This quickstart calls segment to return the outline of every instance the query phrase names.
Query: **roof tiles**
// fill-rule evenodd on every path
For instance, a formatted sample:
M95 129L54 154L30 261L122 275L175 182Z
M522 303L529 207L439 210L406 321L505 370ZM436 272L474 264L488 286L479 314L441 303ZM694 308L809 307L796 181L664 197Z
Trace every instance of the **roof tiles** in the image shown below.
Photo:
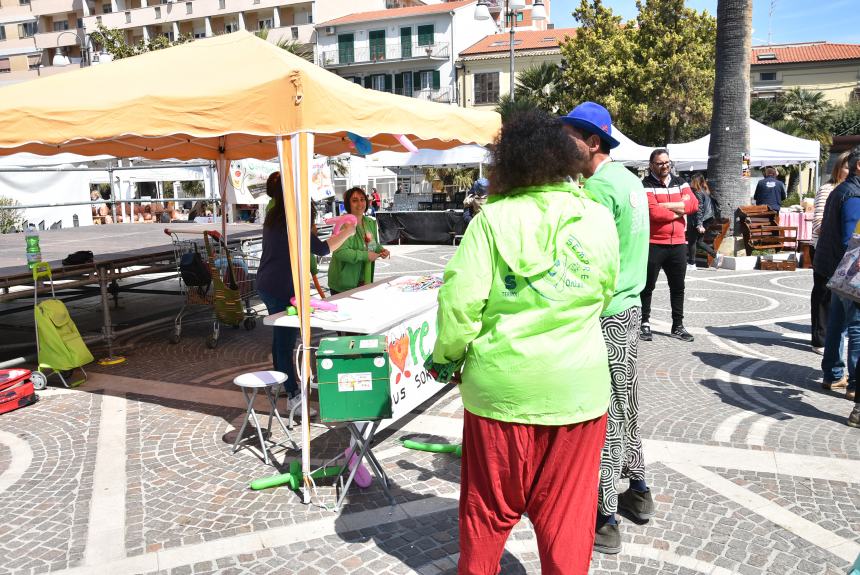
M576 28L563 28L559 29L515 31L514 51L548 49L557 49L567 36L575 36ZM506 32L488 36L461 52L461 56L467 56L481 54L509 52L510 48L509 39L510 34Z
M860 44L834 44L826 42L812 42L808 43L762 46L756 46L752 48L751 65L762 65L792 63L834 61L860 59Z
M476 3L477 0L462 0L455 2L444 2L440 4L380 10L358 13L337 18L317 25L317 27L324 26L331 26L363 22L368 22L398 18L416 16L444 13Z

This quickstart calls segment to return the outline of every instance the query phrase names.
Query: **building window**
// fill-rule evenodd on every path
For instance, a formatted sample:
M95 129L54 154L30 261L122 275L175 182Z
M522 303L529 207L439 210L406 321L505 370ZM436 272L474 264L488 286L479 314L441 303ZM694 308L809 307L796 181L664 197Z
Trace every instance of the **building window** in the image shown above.
M24 6L29 6L30 4L30 0L19 0L19 5Z
M127 23L131 23L132 20L132 16L130 11L126 11L125 14L125 22Z
M763 72L758 75L760 76L759 77L760 81L775 81L777 78L776 72Z
M26 22L19 25L19 38L26 38L33 37L38 31L37 22Z
M491 73L478 73L474 75L474 104L490 104L497 103L499 99L499 72Z
M201 39L206 37L205 32L196 31L193 33L193 37L196 39Z
M68 21L57 21L53 22L53 31L56 32L64 31L69 29L69 26Z
M0 58L0 73L6 73L11 72L10 58Z
M5 40L6 40L6 35L5 26L0 25L0 41Z
M102 5L102 12L106 14L108 13L112 13L112 7L110 3L107 3Z
M385 30L373 30L369 32L369 43L370 57L371 61L385 60Z
M371 77L371 88L378 91L385 91L385 75L378 74Z
M155 7L154 10L154 17L157 19L161 19L162 15L161 14L161 8L159 7Z
M420 85L420 90L432 90L434 86L433 77L433 71L422 71L419 73Z
M307 15L307 23L309 24L313 24L313 15L310 11L306 13Z
M432 25L417 26L418 40L418 45L421 46L432 45L434 42L434 26Z
M231 33L235 32L239 30L239 26L237 22L233 22L225 25L225 29L226 33Z
M192 14L193 12L193 6L192 2L187 2L185 3L186 9L186 14Z
M524 13L519 11L516 15L516 22L521 24L524 20ZM509 28L511 24L511 20L509 16L506 16L506 24Z
M226 0L219 0L219 9L223 9L222 10L226 8Z
M270 29L273 28L273 19L260 19L262 20L258 20L258 30Z
M299 39L299 28L296 26L292 26L290 30L291 30L291 37L294 41Z

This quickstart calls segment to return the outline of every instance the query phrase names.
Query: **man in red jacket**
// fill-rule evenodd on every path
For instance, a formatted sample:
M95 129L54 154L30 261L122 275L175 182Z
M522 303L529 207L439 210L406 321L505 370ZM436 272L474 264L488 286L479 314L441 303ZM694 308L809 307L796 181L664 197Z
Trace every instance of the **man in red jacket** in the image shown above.
M686 266L686 216L695 213L698 208L698 201L687 182L671 173L671 163L666 149L656 149L650 155L649 174L642 180L648 199L650 226L649 252L646 283L641 295L642 317L640 336L642 340L651 341L650 315L652 296L660 270L665 272L669 286L672 321L670 336L690 343L695 338L683 327L683 312Z

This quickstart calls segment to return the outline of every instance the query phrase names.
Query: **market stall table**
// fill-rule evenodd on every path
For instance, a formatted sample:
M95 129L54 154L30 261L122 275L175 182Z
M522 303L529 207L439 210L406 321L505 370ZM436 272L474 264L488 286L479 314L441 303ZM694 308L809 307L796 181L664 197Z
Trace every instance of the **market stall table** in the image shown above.
M362 334L378 334L386 336L391 369L390 384L392 418L362 425L361 435L364 439L363 444L356 438L360 450L365 453L370 464L385 486L384 472L370 450L374 434L391 425L443 389L444 385L436 382L424 368L424 362L431 354L435 343L437 298L439 279L422 276L400 276L342 293L326 301L337 302L338 312L317 311L311 315L311 328ZM283 327L298 327L299 321L296 316L282 312L264 317L264 324ZM355 437L355 430L350 429L350 433Z

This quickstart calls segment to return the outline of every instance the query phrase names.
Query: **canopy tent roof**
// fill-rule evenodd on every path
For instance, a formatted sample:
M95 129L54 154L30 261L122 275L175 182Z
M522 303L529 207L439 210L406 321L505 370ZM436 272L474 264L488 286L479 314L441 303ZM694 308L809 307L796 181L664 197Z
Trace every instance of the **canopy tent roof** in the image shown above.
M0 169L5 168L48 167L66 165L77 165L95 162L102 162L116 159L109 155L85 156L69 153L63 153L47 156L28 153L19 153L6 156L0 156Z
M368 166L394 167L407 166L439 166L485 164L490 162L490 152L482 146L474 145L465 145L445 150L437 150L421 149L415 152L401 152L383 151L365 156Z
M750 119L750 166L787 165L809 162L818 162L820 151L819 141L803 139L783 133ZM683 144L669 144L667 148L676 169L683 171L706 169L708 160L709 135Z
M49 155L65 152L87 155L108 154L118 157L195 159L242 158L268 159L277 156L275 136L305 132L316 133L314 151L324 155L337 155L351 150L347 131L369 138L375 150L406 151L396 136L405 134L417 148L444 149L467 143L489 144L501 125L496 112L471 110L366 89L248 33L240 31L93 67L0 88L0 155L22 152Z
M633 141L624 134L616 127L612 125L612 136L621 143L620 145L610 151L610 157L615 161L622 162L625 166L636 167L643 167L648 165L651 152L654 148L641 145Z

